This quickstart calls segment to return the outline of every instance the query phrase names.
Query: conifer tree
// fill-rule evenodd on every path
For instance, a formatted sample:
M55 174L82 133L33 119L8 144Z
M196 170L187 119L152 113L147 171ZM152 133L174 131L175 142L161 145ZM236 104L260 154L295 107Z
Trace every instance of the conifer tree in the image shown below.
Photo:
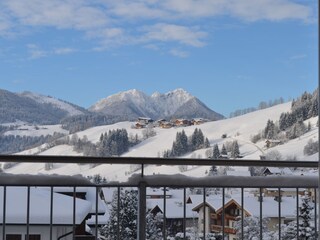
M314 228L315 227L311 226L311 213L313 208L311 205L311 200L307 193L303 196L302 201L302 203L299 212L299 239L302 238L300 239L308 240L315 239Z
M296 221L293 221L286 225L282 225L281 232L281 239L284 240L292 240L297 238L297 228Z
M120 203L119 207L117 206L118 200L118 193L114 191L113 199L111 205L110 215L108 223L100 229L100 234L108 240L112 240L117 239L117 235L118 225L119 223L119 229L120 239L137 239L137 219L138 197L138 191L130 189L132 190L120 190ZM120 219L117 218L119 210L120 215Z
M163 223L162 225L163 219L163 215L160 213L155 214L157 215L153 215L150 211L146 216L146 239L149 240L155 240L162 239L162 231Z
M214 159L219 159L220 155L220 153L219 148L217 144L215 144L213 148L213 152L212 157Z
M210 147L210 143L208 139L209 138L205 138L204 148L205 147L206 148Z
M223 143L221 150L221 155L227 155L227 151L225 146Z
M240 152L238 142L236 141L235 140L232 144L231 152L231 156L232 158L236 158L240 156Z

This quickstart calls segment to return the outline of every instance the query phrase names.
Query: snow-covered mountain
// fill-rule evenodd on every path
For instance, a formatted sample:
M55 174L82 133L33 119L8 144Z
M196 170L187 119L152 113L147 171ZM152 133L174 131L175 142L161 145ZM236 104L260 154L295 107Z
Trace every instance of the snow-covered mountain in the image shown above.
M60 122L64 118L73 115L83 114L86 110L69 103L53 98L40 95L28 92L20 93L15 93L5 90L0 89L0 123L6 123L20 121L37 124L56 124Z
M110 96L99 101L88 109L91 111L101 113L108 115L116 115L127 116L130 121L140 116L153 116L156 114L155 109L153 102L149 96L138 90L135 89L127 91L118 93Z
M41 94L34 93L27 91L23 92L18 94L21 96L26 97L31 99L35 101L40 104L50 104L55 107L59 109L63 110L67 112L67 116L71 116L80 115L84 114L85 110L82 108L73 104L50 96L46 96Z
M111 115L109 114L127 116L128 120L133 120L140 116L155 118L153 119L164 118L191 118L200 117L212 120L218 120L224 118L221 114L215 112L210 109L203 103L199 99L182 89L178 89L164 94L157 92L149 96L138 90L134 89L128 91L117 93L101 100L89 108L90 111Z

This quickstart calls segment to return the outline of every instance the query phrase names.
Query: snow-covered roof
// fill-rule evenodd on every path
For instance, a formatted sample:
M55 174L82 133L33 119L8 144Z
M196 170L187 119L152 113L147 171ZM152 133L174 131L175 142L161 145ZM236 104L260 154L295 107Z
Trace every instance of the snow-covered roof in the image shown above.
M90 213L96 213L96 188L94 187L77 187L76 190L77 193L86 193L85 198L85 200L89 201L91 203L92 207ZM74 191L73 187L55 187L54 190L55 192L64 193L71 193ZM106 210L104 205L99 195L98 196L98 213L100 214L104 214Z
M146 195L149 196L163 196L164 194L164 189L162 188L147 188L147 192ZM167 197L172 195L172 191L168 189L166 189L166 195Z
M109 216L109 211L106 211L104 215L98 215L98 218L97 225L103 225L107 224L107 223L109 220L110 214ZM86 219L86 224L90 226L92 226L96 225L96 215L92 215L87 221Z
M293 174L291 170L288 168L284 168L272 167L268 167L263 171L266 171L268 169L271 173L276 174L280 174L291 175Z
M172 219L183 218L184 216L184 208L183 199L178 199L174 198L176 199L166 199L166 218L168 219ZM164 211L164 200L162 199L147 199L147 208L151 210L158 206L163 213ZM198 213L197 213L193 211L192 212L193 206L189 204L186 204L186 218L198 218Z
M205 204L211 208L211 209L216 210L222 207L222 198L217 196L215 197L211 196L206 198ZM203 207L203 199L196 204L194 203L193 211L197 211L199 208ZM225 201L227 200L227 201L231 200L226 198Z
M27 187L6 187L6 224L26 224L27 214ZM50 224L50 206L51 192L41 188L30 187L30 225L36 224L37 225ZM53 225L73 225L73 198L68 196L56 193L53 193ZM85 200L80 199L76 199L76 214L75 223L80 224L90 212L91 208L91 203ZM0 187L0 205L3 206L4 187ZM1 207L0 210L0 224L3 220L3 208Z
M113 198L113 196L114 192L118 189L114 188L102 188L103 193L105 201L108 203L112 202Z
M294 197L282 197L281 204L281 216L284 217L288 218L292 218L296 217L296 198ZM264 218L265 217L278 217L278 212L279 202L275 201L274 197L263 197L262 208ZM256 216L260 216L260 203L257 198L258 197L245 197L244 200L244 209L246 209L251 215ZM299 202L301 203L301 199Z
M227 170L226 173L227 176L249 176L247 177L251 176L251 175L249 171L239 171Z
M281 217L292 218L296 217L296 197L282 197L281 204ZM263 197L262 208L264 218L265 217L278 217L278 208L279 204L274 197ZM248 196L244 198L244 209L251 215L260 217L260 203L257 197ZM215 210L222 208L222 198L219 196L210 196L206 198L206 205ZM231 199L235 201L241 207L241 197L227 198L226 196L225 201L226 206ZM192 209L195 211L202 207L203 207L203 196L199 194L199 201L197 205ZM301 203L301 199L299 202Z

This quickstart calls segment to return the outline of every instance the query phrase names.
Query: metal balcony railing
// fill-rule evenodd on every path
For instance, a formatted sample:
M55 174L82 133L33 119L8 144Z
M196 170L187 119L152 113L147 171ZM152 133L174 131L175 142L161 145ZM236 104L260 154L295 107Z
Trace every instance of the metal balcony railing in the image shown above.
M314 239L318 238L318 202L318 176L281 176L265 177L211 176L197 178L178 175L144 175L144 168L148 165L181 165L204 166L243 166L309 168L318 169L318 162L302 161L225 160L176 159L144 158L108 158L86 157L46 156L7 156L1 155L0 162L42 163L117 164L136 164L141 165L140 173L133 176L126 182L112 182L100 184L95 184L81 177L62 176L14 175L4 173L0 174L0 185L3 194L0 200L0 232L3 239L9 239L10 233L8 214L10 202L9 194L12 188L25 187L26 191L25 206L26 215L25 222L17 224L26 232L22 236L27 240L39 239L34 232L33 223L34 219L32 201L34 187L49 189L48 202L48 219L43 219L43 225L48 226L49 230L47 236L40 235L40 240L67 239L100 239L98 228L99 223L98 219L99 211L98 201L101 188L117 188L118 196L117 206L119 210L120 203L119 199L121 188L137 188L139 193L137 218L138 222L137 239L146 240L147 188L163 188L163 216L162 239L167 239L168 234L167 225L167 189L172 188L183 189L182 237L187 240L187 217L186 188L202 188L202 205L208 204L206 191L210 188L217 188L221 189L222 212L220 225L212 224L207 218L214 215L204 210L202 216L202 222L197 239L205 239L209 231L220 232L222 239L236 233L234 229L226 225L226 190L230 188L240 188L240 215L237 220L241 222L241 228L238 234L239 239L244 239L244 222L245 214L244 189L258 189L258 197L263 198L263 188L278 188L278 199L281 199L281 188L292 188L296 191L295 201L296 214L295 219L299 223L299 195L300 189L308 189L314 191L314 208L313 213ZM53 190L57 187L72 187L71 220L69 227L71 230L58 238L54 237L55 220L55 194ZM81 222L78 218L79 214L78 207L84 203L77 201L77 189L87 187L95 189L95 203L91 215L95 217L94 231L91 236L84 236L80 228L84 226L86 222ZM264 201L259 202L259 238L263 240L263 211L269 211L263 208ZM282 238L282 201L277 201L278 207L278 239ZM120 235L120 223L117 223L117 239L121 240ZM298 240L299 224L296 228Z

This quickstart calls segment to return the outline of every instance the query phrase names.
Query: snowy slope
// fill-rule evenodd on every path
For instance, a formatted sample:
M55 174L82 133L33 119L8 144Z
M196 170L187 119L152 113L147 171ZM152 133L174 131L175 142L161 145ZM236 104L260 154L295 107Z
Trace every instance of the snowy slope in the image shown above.
M258 151L258 148L250 142L251 136L257 133L264 128L268 119L274 120L274 121L278 120L281 113L290 110L291 103L285 103L274 107L251 113L234 118L211 122L206 123L199 126L192 126L183 128L187 135L191 135L195 128L200 128L205 136L209 139L211 145L217 143L222 143L226 141L231 141L234 139L239 139L239 144L244 145L249 145L245 147ZM161 152L171 147L177 131L183 131L179 128L174 128L170 129L157 129L157 136L136 146L123 156L141 156L156 157L159 151ZM224 139L221 139L222 134L227 134L228 138Z
M247 159L259 159L259 156L273 150L280 151L284 159L294 156L301 160L317 160L317 154L309 157L303 156L303 148L310 139L318 139L318 129L316 126L317 118L309 119L312 127L311 131L298 138L281 145L266 150L264 141L254 144L250 141L250 137L260 132L266 125L268 118L276 122L282 112L286 112L290 110L291 103L286 103L266 109L254 112L234 118L211 122L206 123L198 126L193 126L182 128L175 128L167 129L155 128L157 135L146 140L132 148L122 156L147 157L156 157L165 150L170 149L175 138L177 132L184 130L187 135L191 135L195 128L201 128L205 136L209 139L211 146L216 143L221 147L224 142L238 140L241 154ZM104 176L109 180L116 180L125 181L132 172L132 166L126 165L101 165L94 167L87 165L70 164L66 165L60 164L55 166L53 170L45 171L43 165L40 167L35 166L31 167L26 164L21 164L8 170L13 173L28 172L35 174L39 172L44 173L75 174L80 173L86 176L93 175L98 173ZM116 124L91 128L76 134L80 137L87 136L89 140L95 143L97 142L101 134L112 129L125 128L130 134L142 136L142 129L131 129L132 122L121 122ZM148 166L145 170L145 174L156 174L160 173L167 174L174 174L179 172L178 166ZM40 153L44 155L79 155L79 153L74 152L71 146L61 145ZM188 166L188 170L182 174L190 176L203 176L210 167L198 167ZM200 157L204 158L206 149L200 149L183 157ZM227 134L227 138L221 138L221 134ZM23 154L30 154L26 150Z
M80 110L80 107L77 107L72 104L66 102L52 97L50 96L45 96L43 95L30 92L22 92L24 93L20 93L21 96L29 98L41 104L50 104L59 109L66 111L68 114L68 116L80 115L84 113L84 112Z
M4 135L24 136L38 137L41 136L52 135L56 132L57 133L68 134L69 132L61 127L61 125L32 125L24 123L21 123L14 125L16 129L8 131L5 132Z

